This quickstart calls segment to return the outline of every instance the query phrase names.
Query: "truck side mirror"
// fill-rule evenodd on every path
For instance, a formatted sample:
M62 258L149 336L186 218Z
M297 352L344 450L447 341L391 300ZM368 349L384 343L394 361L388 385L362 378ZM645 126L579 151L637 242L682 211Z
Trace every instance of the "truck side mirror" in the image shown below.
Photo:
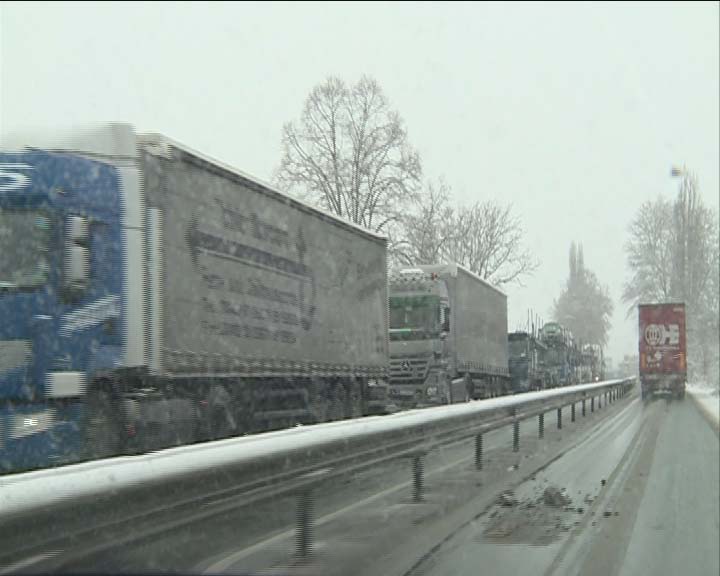
M88 247L89 233L88 219L82 216L72 215L67 218L66 225L66 234L64 244L64 257L63 286L65 290L71 294L84 290L87 286L89 281L89 264L90 256Z
M89 276L89 251L85 246L71 245L66 248L65 271L65 283L68 288L83 289L86 287Z
M86 244L89 237L89 228L88 219L85 217L77 215L72 215L67 218L66 231L66 237L68 241L79 244Z

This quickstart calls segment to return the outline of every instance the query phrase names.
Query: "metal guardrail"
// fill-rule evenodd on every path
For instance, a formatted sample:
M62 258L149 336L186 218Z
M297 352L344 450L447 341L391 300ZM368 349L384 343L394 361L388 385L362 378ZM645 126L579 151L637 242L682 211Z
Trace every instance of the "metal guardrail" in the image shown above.
M311 490L321 481L405 456L413 459L413 499L418 502L423 498L423 456L430 450L474 437L476 468L483 468L483 434L505 426L513 425L513 450L518 451L520 422L538 416L538 435L543 437L545 413L557 410L557 426L562 428L562 408L571 405L571 421L576 420L576 406L580 404L582 416L627 395L636 381L631 378L541 391L466 403L303 427L170 449L152 454L119 457L58 468L0 477L0 568L50 550L76 550L80 556L140 536L136 529L138 525L149 526L157 533L181 522L193 521L252 503L290 493L298 494L297 555L304 556L311 546L312 505Z

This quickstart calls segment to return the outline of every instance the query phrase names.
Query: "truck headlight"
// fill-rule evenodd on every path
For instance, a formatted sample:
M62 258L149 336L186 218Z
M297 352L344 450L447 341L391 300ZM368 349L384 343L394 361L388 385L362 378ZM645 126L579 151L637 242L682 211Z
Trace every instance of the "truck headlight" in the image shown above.
M426 395L429 396L434 396L438 394L438 390L437 386L428 386L426 390Z

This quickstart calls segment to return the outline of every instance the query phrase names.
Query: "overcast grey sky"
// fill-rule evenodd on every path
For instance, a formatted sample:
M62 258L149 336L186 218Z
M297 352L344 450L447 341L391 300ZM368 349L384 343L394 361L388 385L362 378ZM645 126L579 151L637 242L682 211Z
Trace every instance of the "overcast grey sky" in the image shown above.
M445 177L460 202L489 198L512 202L526 229L528 241L542 265L523 287L508 288L510 329L516 328L530 306L546 317L567 276L567 252L573 239L584 244L586 264L607 284L616 306L608 353L615 361L636 349L634 319L626 320L620 296L626 272L623 249L628 223L643 200L676 194L677 182L668 177L672 163L684 163L697 174L705 202L717 208L719 192L719 3L528 4L412 3L385 4L225 3L23 4L3 2L0 11L0 134L26 127L117 120L133 122L139 131L158 131L267 180L279 161L281 124L298 116L310 88L331 73L353 82L362 74L374 75L407 124L410 139L421 154L426 178Z

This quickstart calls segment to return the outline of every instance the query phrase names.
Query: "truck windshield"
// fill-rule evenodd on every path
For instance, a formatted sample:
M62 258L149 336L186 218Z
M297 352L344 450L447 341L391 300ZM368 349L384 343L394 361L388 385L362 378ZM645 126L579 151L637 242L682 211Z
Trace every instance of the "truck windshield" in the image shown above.
M49 220L41 211L17 210L8 210L0 209L0 289L29 288L40 286L47 280L48 264Z
M552 335L559 334L560 332L560 328L558 324L553 324L547 323L543 328L543 332L547 335Z
M518 340L511 340L509 343L510 355L514 357L519 357L527 353L527 341L524 339L520 339Z
M564 349L560 348L551 348L546 351L545 355L544 355L547 363L555 365L564 363L566 359L566 353Z
M397 296L389 298L390 319L389 317L390 330L398 330L421 331L427 333L434 333L439 332L440 324L440 307L439 296Z

